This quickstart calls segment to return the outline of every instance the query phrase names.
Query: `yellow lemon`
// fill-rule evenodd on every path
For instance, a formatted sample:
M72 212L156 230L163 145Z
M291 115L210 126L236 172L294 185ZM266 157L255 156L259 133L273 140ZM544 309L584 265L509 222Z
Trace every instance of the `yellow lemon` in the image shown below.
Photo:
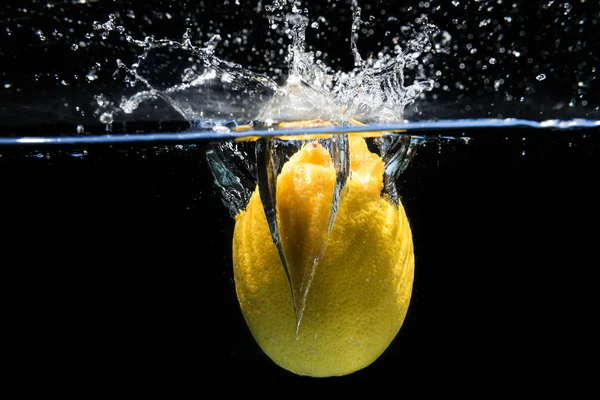
M297 374L318 377L345 375L366 367L381 355L399 331L405 317L411 296L414 273L414 255L411 230L402 205L397 206L382 195L384 164L379 156L369 151L364 138L349 137L351 173L343 193L331 233L327 234L336 174L330 155L316 140L307 143L287 161L277 179L276 188L276 211L283 251L292 280L310 284L298 332L291 291L280 257L271 235L258 191L254 192L245 210L237 214L233 242L233 258L236 292L242 312L252 334L263 351L279 366ZM314 259L318 256L318 262L312 275Z

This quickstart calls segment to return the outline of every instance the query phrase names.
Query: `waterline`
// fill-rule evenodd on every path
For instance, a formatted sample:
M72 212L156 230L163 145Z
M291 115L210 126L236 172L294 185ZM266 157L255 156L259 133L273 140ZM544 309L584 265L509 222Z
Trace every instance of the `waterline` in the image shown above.
M236 131L229 128L224 124L213 123L209 129L210 124L203 123L207 128L202 130L194 129L183 132L158 132L127 134L111 134L80 136L51 136L29 137L0 137L0 145L68 145L155 142L191 142L201 140L242 140L260 137L325 134L356 133L365 132L381 132L385 134L408 132L441 131L451 129L461 129L465 130L487 128L491 129L504 128L529 128L553 130L574 130L595 128L600 127L600 120L573 119L569 120L556 120L536 121L521 119L452 119L450 120L414 121L391 124L376 124L356 126L335 126L312 128L276 129L253 129L241 131Z

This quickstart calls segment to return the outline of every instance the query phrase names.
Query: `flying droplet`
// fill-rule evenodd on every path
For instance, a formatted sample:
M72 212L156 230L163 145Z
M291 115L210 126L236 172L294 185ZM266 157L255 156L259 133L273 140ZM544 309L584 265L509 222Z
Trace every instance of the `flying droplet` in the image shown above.
M113 117L112 113L108 112L104 112L100 117L100 121L105 124L109 124L113 122Z

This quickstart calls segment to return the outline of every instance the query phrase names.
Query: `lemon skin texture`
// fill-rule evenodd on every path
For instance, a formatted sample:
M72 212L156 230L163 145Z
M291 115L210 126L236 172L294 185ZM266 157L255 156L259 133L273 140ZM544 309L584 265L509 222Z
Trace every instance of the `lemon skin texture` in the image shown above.
M292 277L305 276L311 259L318 255L323 239L327 238L326 246L311 278L304 311L298 331L290 286L271 236L258 191L254 192L246 208L237 215L233 241L233 261L236 292L242 313L253 336L260 347L277 365L296 374L321 377L346 375L368 366L382 354L397 334L405 318L411 297L414 274L414 254L411 230L402 204L395 205L382 195L383 163L379 156L370 152L363 138L350 136L351 175L343 192L335 222L328 237L327 229L335 180L335 170L329 154L318 142L310 142L288 160L277 180L277 216L284 252Z

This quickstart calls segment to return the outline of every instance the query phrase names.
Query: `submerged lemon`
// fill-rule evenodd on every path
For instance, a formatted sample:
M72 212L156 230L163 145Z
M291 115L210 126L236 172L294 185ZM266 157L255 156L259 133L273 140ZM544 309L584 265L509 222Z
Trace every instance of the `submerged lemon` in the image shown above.
M323 253L321 247L326 237L336 173L329 153L316 141L309 142L286 162L277 180L276 191L277 220L284 254L292 278L305 274L315 256L322 253L312 277L298 333L290 287L276 247L272 240L258 190L254 192L246 208L236 218L233 242L233 260L236 291L242 312L252 334L261 348L276 364L296 374L320 377L345 375L365 367L377 359L389 345L401 327L410 301L414 272L414 256L411 230L402 204L397 206L381 195L384 165L380 157L369 151L365 141L359 137L349 137L351 172L342 196L337 214Z

